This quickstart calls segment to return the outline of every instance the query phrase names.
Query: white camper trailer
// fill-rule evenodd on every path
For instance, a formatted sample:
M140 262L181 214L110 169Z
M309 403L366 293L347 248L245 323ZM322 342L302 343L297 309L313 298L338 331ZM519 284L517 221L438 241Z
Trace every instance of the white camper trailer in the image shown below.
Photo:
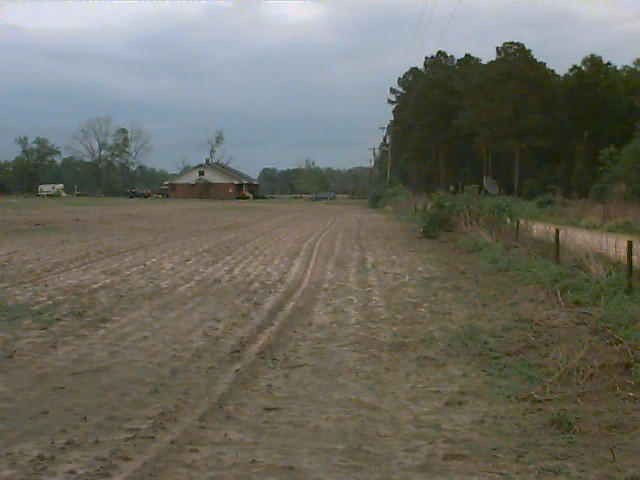
M51 196L65 196L64 188L64 184L42 184L38 186L38 196L42 196L46 197Z

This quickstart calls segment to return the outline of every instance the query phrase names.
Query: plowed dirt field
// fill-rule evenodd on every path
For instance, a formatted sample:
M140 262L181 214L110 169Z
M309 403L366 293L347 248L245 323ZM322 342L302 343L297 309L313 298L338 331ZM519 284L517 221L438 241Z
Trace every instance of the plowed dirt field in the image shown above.
M513 474L535 477L570 464L568 473L580 474L582 452L563 457L527 457L529 435L517 421L524 407L485 393L475 369L463 357L449 358L436 332L466 318L479 318L491 290L450 251L436 242L424 240L406 224L357 203L160 201L34 200L19 209L6 200L0 206L0 300L4 316L0 331L0 478L127 479L288 478L501 478ZM531 296L515 287L502 306L531 303ZM557 451L553 440L535 447L537 452ZM594 454L609 469L607 448Z

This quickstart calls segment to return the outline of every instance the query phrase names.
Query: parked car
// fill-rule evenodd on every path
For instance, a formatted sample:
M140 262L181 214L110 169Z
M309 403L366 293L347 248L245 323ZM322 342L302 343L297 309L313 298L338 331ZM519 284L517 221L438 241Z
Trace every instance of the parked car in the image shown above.
M152 193L148 190L137 190L136 188L132 188L125 191L125 196L128 196L128 198L150 198Z
M318 193L312 196L312 200L314 201L327 200L332 200L336 199L336 194L333 192L321 192L323 193Z
M158 190L156 194L156 197L159 198L169 198L169 189L168 185L162 185Z

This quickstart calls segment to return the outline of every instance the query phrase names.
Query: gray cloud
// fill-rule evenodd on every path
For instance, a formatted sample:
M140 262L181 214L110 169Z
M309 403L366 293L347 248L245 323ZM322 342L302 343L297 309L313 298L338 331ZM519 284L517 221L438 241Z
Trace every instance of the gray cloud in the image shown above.
M139 123L152 134L154 150L147 163L173 171L181 158L195 163L204 156L203 140L221 127L226 133L228 150L237 166L255 174L266 164L285 168L308 156L327 166L366 165L368 147L377 144L381 135L377 128L389 121L390 109L386 102L388 89L408 66L419 64L424 56L442 48L459 56L469 52L486 60L493 58L495 46L507 40L522 40L542 60L561 73L587 53L596 52L617 64L625 64L640 56L640 6L631 1L609 2L576 2L452 1L406 1L332 2L318 3L308 19L296 21L259 3L235 3L225 8L210 4L180 3L168 8L148 4L134 9L116 3L92 4L91 11L77 8L65 27L46 28L47 17L63 13L61 4L41 3L40 25L30 25L28 11L21 14L26 20L1 25L2 51L0 58L0 158L11 158L17 153L12 141L17 135L43 135L64 146L80 121L100 115L110 115L117 124Z

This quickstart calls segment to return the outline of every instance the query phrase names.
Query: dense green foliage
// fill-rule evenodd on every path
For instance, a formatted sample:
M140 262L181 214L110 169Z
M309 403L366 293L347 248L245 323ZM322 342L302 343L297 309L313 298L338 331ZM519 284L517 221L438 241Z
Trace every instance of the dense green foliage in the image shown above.
M39 184L52 183L63 183L67 193L73 193L76 186L81 191L93 194L112 195L121 195L125 189L134 188L156 190L168 177L168 172L145 166L140 161L141 157L151 149L149 139L140 127L127 128L123 127L112 128L110 118L100 117L83 123L74 136L72 155L61 158L61 149L42 136L31 140L24 135L15 140L21 152L11 161L0 161L0 193L13 194L35 194Z
M597 318L600 326L612 331L624 341L637 347L640 343L640 333L636 320L640 312L640 295L636 289L632 295L625 295L625 273L623 268L607 268L601 275L596 275L579 265L570 263L555 264L552 259L545 258L519 246L511 246L498 242L488 242L477 236L463 236L458 238L458 245L466 250L476 252L495 272L504 271L514 272L522 283L540 285L561 296L566 303L592 310L592 314ZM637 357L635 368L640 368L640 357ZM640 374L638 369L635 374Z
M591 217L567 216L564 209L571 208L571 202L549 194L544 194L530 200L509 196L494 196L477 194L477 186L466 187L464 194L455 195L439 192L430 195L428 202L421 205L415 203L415 208L421 230L424 235L431 238L437 237L443 232L456 230L461 231L473 230L477 228L493 230L513 225L518 219L528 219L560 225L567 225L616 233L625 233L637 235L640 231L640 225L628 218L621 218L605 221Z
M637 287L632 295L625 295L625 268L603 261L595 274L579 256L556 265L551 257L537 253L535 248L523 248L522 242L514 242L514 221L520 218L544 218L555 206L545 201L527 201L513 197L480 195L474 192L467 192L461 195L434 194L425 208L418 212L421 231L427 237L438 237L443 231L471 232L455 236L458 245L481 256L494 272L507 271L515 273L523 283L543 286L561 297L565 303L584 308L597 318L600 326L613 332L623 341L637 347L640 342L640 334L636 320L640 311L638 300L639 296ZM478 229L495 234L497 238L510 240L502 242L488 235L477 235ZM634 368L640 368L640 356Z
M592 186L590 195L594 200L604 202L617 190L623 189L619 193L628 199L633 198L640 198L640 129L631 141L621 148L617 148L612 146L602 150L598 158L602 174L597 182Z
M403 206L401 205L410 199L411 193L404 187L400 185L395 185L388 188L380 186L374 186L369 193L368 200L369 206L373 208L390 207Z
M371 169L367 167L356 167L345 169L324 168L317 166L313 160L306 160L302 166L281 170L269 166L261 170L258 177L261 193L266 195L281 194L313 194L328 191L347 194L353 197L366 197L369 192L371 181Z
M477 227L495 229L511 223L520 218L534 218L539 217L539 207L533 202L528 202L512 197L497 197L485 195L479 195L473 191L467 191L461 195L451 195L443 193L437 193L433 195L430 202L419 212L419 220L421 231L425 236L432 238L437 237L442 231L467 230Z
M619 68L595 55L589 55L561 76L535 58L531 51L519 42L507 42L496 49L496 58L486 63L468 54L459 59L442 51L425 58L422 68L412 67L399 78L396 87L390 89L393 116L379 150L375 166L375 178L381 185L386 179L388 156L391 149L391 178L417 192L449 189L450 185L482 184L483 175L495 178L503 191L532 198L548 191L550 187L559 187L565 195L587 196L594 185L604 180L629 182L628 190L637 196L640 189L636 172L632 177L625 175L631 171L638 172L638 141L634 147L624 147L633 141L633 133L640 118L640 58L631 65ZM611 146L615 150L603 158L601 151Z

